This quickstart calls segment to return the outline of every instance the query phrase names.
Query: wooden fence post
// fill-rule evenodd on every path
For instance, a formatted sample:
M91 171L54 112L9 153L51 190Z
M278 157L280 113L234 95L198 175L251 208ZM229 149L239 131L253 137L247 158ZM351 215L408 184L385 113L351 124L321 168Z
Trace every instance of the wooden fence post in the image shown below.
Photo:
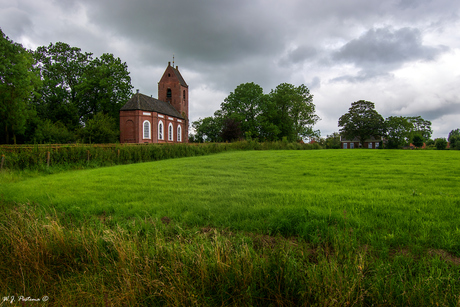
M2 155L1 161L1 165L0 170L4 169L3 168L5 157L5 155Z
M47 166L49 169L50 161L50 153L48 150L47 155Z
M88 164L90 160L90 152L91 151L87 150L87 160Z

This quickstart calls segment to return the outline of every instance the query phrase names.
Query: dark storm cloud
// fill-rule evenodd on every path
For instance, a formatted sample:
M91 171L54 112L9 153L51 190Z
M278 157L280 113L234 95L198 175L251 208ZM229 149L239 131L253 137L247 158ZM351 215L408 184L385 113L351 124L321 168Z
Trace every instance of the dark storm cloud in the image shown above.
M337 63L346 63L353 64L357 69L357 73L350 75L348 74L333 78L331 82L343 82L358 83L368 81L374 79L388 79L393 77L392 71L401 67L406 63L417 61L433 61L442 53L450 49L445 46L437 46L435 47L423 45L421 32L417 29L407 27L395 30L391 27L385 27L383 28L371 29L358 38L350 41L343 46L336 52L332 54L332 59Z
M354 64L372 77L376 74L384 74L388 71L398 68L405 63L418 60L431 61L435 59L439 54L447 49L446 47L436 47L424 46L422 43L422 37L420 31L414 28L404 28L396 30L389 27L373 29L368 31L362 36L347 43L336 53L332 56L335 60Z
M239 60L248 55L256 53L260 55L269 54L282 48L282 30L272 26L277 23L277 15L255 2L242 0L230 1L203 0L199 1L152 1L148 0L128 2L120 1L110 1L110 10L107 10L109 3L105 1L95 1L88 4L90 8L89 13L91 21L98 24L111 31L132 39L134 49L137 41L150 42L155 48L157 52L168 53L179 53L188 58L203 63L233 62ZM275 44L278 40L279 45Z
M315 47L309 46L299 46L301 47L296 47L295 49L288 51L286 55L282 57L279 64L282 65L286 65L297 64L305 62L307 60L313 59L317 56L318 52Z

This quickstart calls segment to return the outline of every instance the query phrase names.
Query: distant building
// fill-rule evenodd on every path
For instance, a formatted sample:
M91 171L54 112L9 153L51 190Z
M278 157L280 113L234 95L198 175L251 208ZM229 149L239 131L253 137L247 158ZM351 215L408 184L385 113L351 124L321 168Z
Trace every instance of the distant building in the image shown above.
M383 141L383 137L378 137L376 138L372 137L368 139L362 145L360 142L356 137L352 140L348 140L341 136L340 138L341 144L341 148L343 149L364 148L375 149L379 148L379 147Z
M168 66L158 84L158 99L139 93L139 89L132 97L120 110L120 143L181 143L188 142L188 121L189 117L188 86L179 71L177 65L175 69L169 61Z

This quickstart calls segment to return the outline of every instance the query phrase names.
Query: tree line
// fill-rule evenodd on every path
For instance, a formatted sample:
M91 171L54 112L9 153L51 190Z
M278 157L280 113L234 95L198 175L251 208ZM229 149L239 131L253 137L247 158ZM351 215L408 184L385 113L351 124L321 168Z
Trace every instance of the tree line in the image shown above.
M221 108L215 112L213 116L203 118L191 123L195 131L190 140L196 142L221 142L248 139L264 141L272 141L285 139L291 142L297 141L305 137L318 136L319 132L313 130L313 125L320 119L315 113L315 106L313 102L313 96L305 85L296 86L286 83L280 84L268 94L264 94L261 86L252 82L241 84L221 102Z
M92 53L82 52L80 48L74 47L62 42L52 43L48 46L38 47L35 51L27 50L21 45L10 40L0 29L0 51L2 55L0 59L0 135L0 144L17 143L67 143L77 141L99 143L116 142L119 138L119 110L132 94L132 87L127 65L113 55L107 53L95 58Z
M416 147L422 147L424 144L428 146L434 145L438 149L446 149L448 141L452 149L460 149L460 129L453 130L449 133L448 140L444 138L439 138L435 140L431 140L432 130L430 121L424 119L420 116L391 116L385 119L375 110L375 104L369 101L361 100L351 104L348 112L340 117L338 121L339 132L334 133L321 142L328 148L340 148L341 145L340 136L348 140L358 140L362 145L368 139L372 137L376 139L382 137L385 139L385 147L391 149L400 148L411 144Z

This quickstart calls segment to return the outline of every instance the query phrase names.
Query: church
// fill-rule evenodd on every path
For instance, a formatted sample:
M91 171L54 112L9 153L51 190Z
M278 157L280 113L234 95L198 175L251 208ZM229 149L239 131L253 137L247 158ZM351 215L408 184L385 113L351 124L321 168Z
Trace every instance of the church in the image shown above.
M120 143L184 143L188 142L188 121L189 117L188 90L188 86L179 71L178 66L174 68L169 61L168 66L158 84L158 99L139 93L139 89L132 97L120 110Z

